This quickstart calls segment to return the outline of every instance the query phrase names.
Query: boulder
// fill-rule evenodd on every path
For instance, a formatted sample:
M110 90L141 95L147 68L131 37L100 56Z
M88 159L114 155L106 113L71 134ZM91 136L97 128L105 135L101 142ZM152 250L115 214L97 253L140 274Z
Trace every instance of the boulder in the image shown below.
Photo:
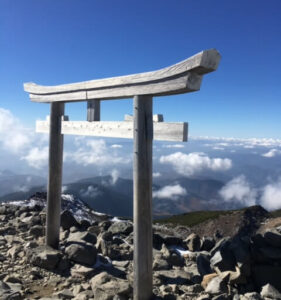
M248 292L250 293L245 293L245 294L240 296L240 300L262 300L262 299L259 293L255 292Z
M221 244L218 251L214 254L210 261L213 268L215 267L219 269L220 272L232 270L233 271L235 271L235 267L236 261L233 253L230 248L231 244L230 241L226 241L225 243Z
M29 233L29 235L34 236L36 238L37 238L44 235L44 227L41 225L34 225L34 226L30 228Z
M270 284L266 284L266 285L262 287L261 294L262 297L276 300L281 300L281 293Z
M206 289L210 281L214 278L218 276L217 273L212 273L210 274L204 275L203 279L201 283L201 286L205 289Z
M254 281L258 289L260 289L265 285L269 283L270 285L274 286L277 290L281 292L281 279L280 281L281 268L280 266L260 265L257 265L253 266L253 273L252 271Z
M63 254L59 251L47 246L39 246L39 247L27 250L27 255L31 263L32 264L39 267L49 270L55 270Z
M281 248L281 234L276 230L272 230L270 231L266 231L264 234L264 236L265 242L274 247L276 247Z
M108 229L108 231L112 232L112 234L120 234L129 235L133 230L133 225L129 222L123 221L119 221L121 222L114 222Z
M204 275L209 274L213 273L213 271L210 265L210 261L209 256L202 253L200 253L196 258L197 267L199 272L201 276L206 276Z
M228 292L228 289L226 284L224 280L217 276L212 279L211 280L208 284L205 290L207 293L212 294L219 294Z
M85 266L78 264L76 264L71 268L70 273L71 271L71 276L74 277L78 278L83 279L91 278L97 271L95 268Z
M215 244L215 239L212 237L203 237L202 242L201 249L199 250L204 251L209 251L214 247L216 243Z
M167 284L180 284L178 285L187 284L191 284L193 283L189 280L190 276L185 271L177 269L173 270L167 270L155 271L154 274L155 279L158 278L161 283L162 284L166 285Z
M90 282L92 290L94 294L94 298L96 299L103 300L109 300L113 299L114 296L121 296L126 297L125 299L131 298L132 294L132 288L129 284L128 281L114 277L105 272L103 272L93 277Z
M198 271L197 264L190 261L184 269L188 277L188 280L194 284L198 284L201 283L202 277Z
M184 259L179 253L175 252L172 251L167 259L167 263L170 265L174 266L183 267L184 265Z
M91 265L95 264L97 256L97 252L96 247L89 243L72 243L65 248L65 253L68 255L69 259L80 264Z
M195 251L200 251L201 245L201 241L200 237L196 234L193 233L189 235L184 241L185 242L187 247L189 250L194 252Z
M96 236L92 233L85 231L82 232L78 231L73 233L72 233L68 236L67 241L68 242L86 242L92 244L96 244L97 240Z
M67 230L74 226L77 227L79 227L79 224L76 220L72 213L68 210L64 210L61 214L61 227L65 230Z

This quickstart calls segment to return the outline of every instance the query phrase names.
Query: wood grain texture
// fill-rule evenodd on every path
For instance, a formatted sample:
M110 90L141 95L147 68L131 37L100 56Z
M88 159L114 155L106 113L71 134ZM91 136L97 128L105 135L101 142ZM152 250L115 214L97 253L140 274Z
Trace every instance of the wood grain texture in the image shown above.
M134 185L134 300L147 300L151 298L152 294L152 151L153 131L152 110L152 97L148 96L134 96L134 167L133 171Z
M100 100L92 100L87 102L87 121L89 122L96 121L100 121Z
M172 77L168 78L158 81L149 82L142 84L135 84L111 87L96 89L80 92L73 92L49 94L44 95L34 94L30 94L31 101L38 102L45 102L49 103L54 102L67 102L95 100L96 99L103 100L107 100L131 98L138 94L146 95L161 96L165 96L174 94L185 93L199 90L202 80L202 76L191 72L189 72L179 77Z
M34 83L24 83L24 90L29 93L32 101L41 102L66 101L83 101L93 99L98 99L102 100L111 99L129 98L135 95L151 95L156 96L190 92L198 90L200 86L202 75L213 71L217 69L220 59L220 55L216 49L209 49L201 52L181 62L166 68L155 71L123 76L108 78L54 86L41 86ZM50 97L51 95L56 97Z
M80 135L91 136L109 137L120 138L133 138L133 122L131 121L116 122L106 121L93 122L81 121L62 121L62 134ZM176 123L154 122L154 140L171 141L179 141L177 142L187 141L187 132L188 124L184 122L182 123ZM49 132L49 126L48 121L36 121L36 132L47 133Z
M49 127L50 134L49 147L49 172L48 177L47 200L47 208L46 231L46 244L58 250L59 242L60 218L61 208L61 197L62 175L63 146L63 136L61 133L61 120L64 113L64 103L51 103L51 109Z

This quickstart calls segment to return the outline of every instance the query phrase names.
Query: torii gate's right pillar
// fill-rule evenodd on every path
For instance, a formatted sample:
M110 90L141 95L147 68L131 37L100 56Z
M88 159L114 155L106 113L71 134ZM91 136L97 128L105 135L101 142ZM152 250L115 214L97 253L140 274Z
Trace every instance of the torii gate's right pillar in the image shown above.
M135 96L134 99L134 175L133 173L134 180L134 300L147 300L151 298L152 294L152 285L153 281L152 274L152 154L153 132L152 107L152 96Z

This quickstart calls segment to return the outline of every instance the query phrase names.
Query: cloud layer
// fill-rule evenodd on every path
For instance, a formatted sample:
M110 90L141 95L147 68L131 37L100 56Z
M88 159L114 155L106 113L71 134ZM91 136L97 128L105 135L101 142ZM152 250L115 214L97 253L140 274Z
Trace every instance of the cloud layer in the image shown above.
M233 179L226 184L219 192L220 195L223 199L226 202L234 204L234 203L245 206L250 206L255 204L256 203L257 191L253 188L250 185L247 181L244 175L242 175Z
M153 197L161 199L166 198L173 200L177 200L180 196L183 196L187 194L187 192L185 188L178 184L174 185L168 185L163 187L157 191L153 191Z
M160 156L160 163L164 164L168 164L172 165L175 170L180 174L185 176L189 176L202 171L202 170L206 169L214 171L224 171L230 169L232 166L232 161L226 157L225 159L219 158L211 158L204 153L200 152L200 153L195 152L187 154L181 152L177 152L166 156Z

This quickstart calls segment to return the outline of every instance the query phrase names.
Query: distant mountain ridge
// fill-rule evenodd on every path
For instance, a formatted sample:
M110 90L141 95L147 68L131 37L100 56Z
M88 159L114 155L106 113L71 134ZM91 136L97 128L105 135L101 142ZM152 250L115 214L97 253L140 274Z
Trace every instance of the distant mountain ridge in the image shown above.
M63 185L63 193L71 194L83 201L93 209L100 212L112 215L127 217L131 218L133 215L133 182L131 179L117 178L110 176L99 176L82 179L75 182ZM185 213L189 211L212 209L217 208L209 201L218 197L218 192L224 184L220 181L209 179L199 179L182 177L175 180L166 180L154 179L153 190L157 191L166 186L180 185L186 191L186 195L180 195L172 200L169 197L165 198L153 198L153 213L155 217L159 217ZM21 191L7 194L0 196L0 201L20 200L27 199L33 194L37 192L41 192L46 190L45 186L40 185L31 188L26 191Z

